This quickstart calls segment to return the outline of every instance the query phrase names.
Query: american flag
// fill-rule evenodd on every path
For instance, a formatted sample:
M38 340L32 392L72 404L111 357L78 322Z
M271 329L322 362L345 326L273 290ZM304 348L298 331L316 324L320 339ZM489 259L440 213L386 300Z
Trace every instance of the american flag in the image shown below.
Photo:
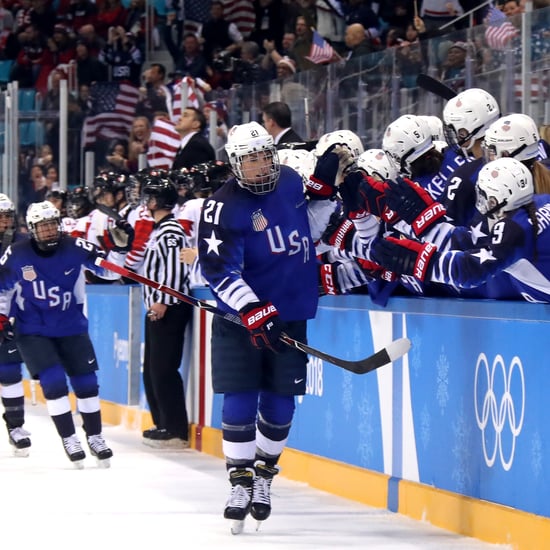
M511 39L518 35L518 31L514 26L507 18L505 14L493 5L490 5L486 20L487 26L485 32L485 36L488 46L493 49L499 50L503 50Z
M90 91L92 106L92 115L87 117L84 121L82 132L82 147L93 145L98 139L128 139L130 131L135 115L135 111L139 96L138 88L125 83L109 82L100 82L92 85Z
M235 24L245 39L247 38L254 29L255 25L255 10L252 0L223 0L224 8L223 6L224 19Z
M335 57L339 57L330 44L314 29L312 37L312 43L309 54L305 58L316 64L331 62Z
M148 144L147 157L148 166L152 168L170 170L179 147L180 147L181 137L175 129L174 123L167 118L161 117L157 117L153 124L150 137Z
M197 82L192 78L187 76L177 82L174 86L172 104L172 121L177 122L180 118L182 113L186 107L192 107L199 108L200 104L197 92ZM185 87L187 85L187 101L183 101L183 96L182 91Z

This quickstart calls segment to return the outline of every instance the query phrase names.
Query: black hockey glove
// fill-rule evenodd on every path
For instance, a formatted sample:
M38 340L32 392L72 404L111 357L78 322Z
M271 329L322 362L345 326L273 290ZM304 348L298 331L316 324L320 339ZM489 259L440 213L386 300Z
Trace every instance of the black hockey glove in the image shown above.
M446 209L441 203L434 201L428 192L416 183L406 178L397 178L397 181L388 181L386 190L385 190L386 204L411 226L416 236L420 237L434 225L438 223L446 214Z
M115 222L115 227L109 229L108 232L113 245L113 250L117 252L128 252L131 248L134 237L134 230L130 223L126 219L122 219Z
M355 227L352 222L341 213L339 212L334 212L330 217L329 222L321 237L321 241L326 244L333 246L341 250L350 250L355 231Z
M240 317L244 326L249 330L251 341L254 347L261 349L266 348L276 352L284 349L284 345L279 338L282 332L282 323L279 317L278 311L272 303L268 301L252 302L239 311Z
M384 239L375 239L372 246L372 255L376 262L386 268L395 273L405 275L412 275L421 281L429 280L432 270L433 263L436 258L437 247L431 243L423 243L408 239L399 239L392 237L388 237Z
M14 337L14 330L12 325L8 317L4 314L0 314L0 344L6 340L12 340Z
M318 200L331 199L336 195L336 177L338 172L340 160L338 153L340 146L336 144L332 144L318 159L313 174L306 183L306 188L308 196L312 199Z

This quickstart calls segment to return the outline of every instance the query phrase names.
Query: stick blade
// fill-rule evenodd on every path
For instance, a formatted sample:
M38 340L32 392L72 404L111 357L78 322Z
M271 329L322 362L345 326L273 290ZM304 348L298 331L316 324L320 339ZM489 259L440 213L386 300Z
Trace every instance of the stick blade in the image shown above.
M385 348L391 363L404 355L410 350L411 346L411 341L407 338L399 338L390 343L386 348Z
M416 82L417 86L438 96L448 101L456 96L457 92L442 82L424 73L418 74Z

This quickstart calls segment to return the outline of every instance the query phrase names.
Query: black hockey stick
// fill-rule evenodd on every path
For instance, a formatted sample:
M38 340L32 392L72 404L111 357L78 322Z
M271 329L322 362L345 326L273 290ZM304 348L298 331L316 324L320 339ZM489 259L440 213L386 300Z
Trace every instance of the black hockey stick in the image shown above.
M364 374L370 372L395 360L407 353L411 346L410 340L406 338L397 339L381 350L366 358L356 361L349 361L327 354L294 339L283 333L280 337L281 341L290 347L294 347L308 354L321 359L356 374ZM98 258L95 264L127 278L156 289L172 296L183 302L190 304L213 314L218 315L227 320L242 326L241 317L223 311L208 302L185 294L163 284L147 278L108 261L102 258Z
M100 211L116 221L120 221L125 219L117 212L117 211L105 205L98 203L94 206Z
M416 82L419 87L436 95L446 100L449 100L457 96L457 92L442 82L424 73L420 73L417 77Z

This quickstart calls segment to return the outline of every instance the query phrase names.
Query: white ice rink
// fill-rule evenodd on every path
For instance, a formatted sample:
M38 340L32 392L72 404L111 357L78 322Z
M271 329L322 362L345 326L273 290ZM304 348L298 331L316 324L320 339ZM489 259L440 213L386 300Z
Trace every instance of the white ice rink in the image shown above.
M301 550L362 548L372 550L483 550L509 547L492 545L456 535L387 511L372 508L327 494L279 476L274 480L272 501L273 514L256 533L254 520L248 518L243 535L231 536L229 522L222 517L222 510L229 488L222 460L193 450L179 451L161 451L148 448L141 443L140 432L118 427L105 427L104 435L114 452L110 469L98 469L92 456L87 457L84 470L76 470L68 460L44 406L27 406L27 420L25 426L32 434L31 454L26 458L14 458L5 434L0 441L0 491L1 523L0 548L24 550L48 549L59 550L134 550L173 549L226 550L238 548ZM77 433L84 440L80 427Z

